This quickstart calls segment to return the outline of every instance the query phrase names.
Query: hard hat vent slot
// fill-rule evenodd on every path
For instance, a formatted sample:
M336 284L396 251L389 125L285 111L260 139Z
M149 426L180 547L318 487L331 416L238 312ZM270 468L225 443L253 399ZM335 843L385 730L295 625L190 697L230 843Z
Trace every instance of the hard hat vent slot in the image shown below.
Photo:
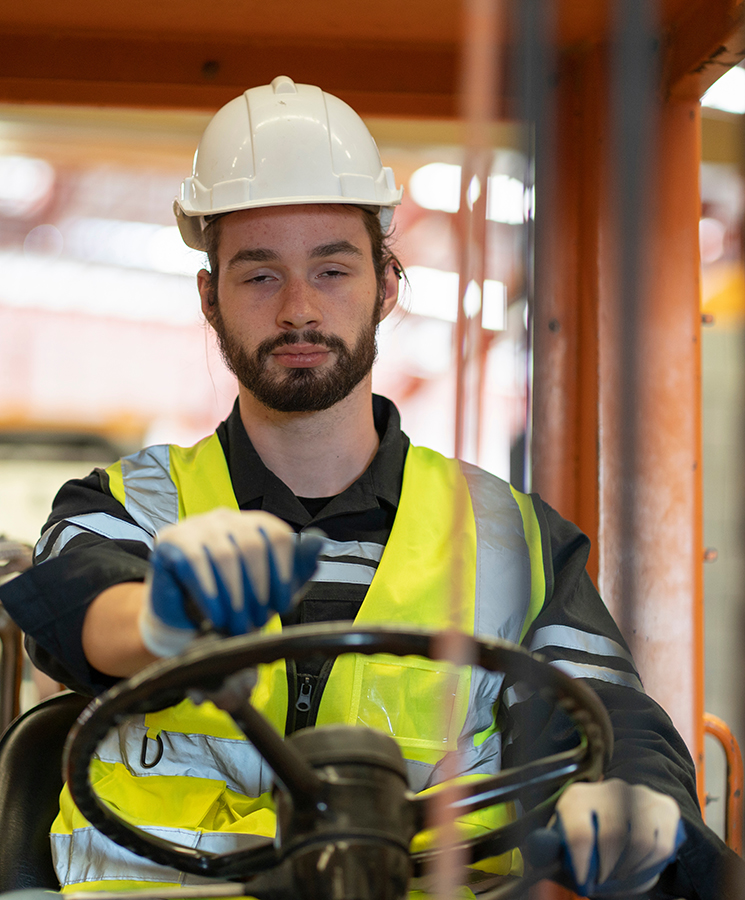
M342 198L365 198L374 197L374 184L372 178L368 175L354 174L346 173L339 176L339 180Z
M230 181L222 182L214 185L212 189L212 209L221 209L240 206L241 203L249 203L251 199L251 192L249 180L244 178L241 178Z

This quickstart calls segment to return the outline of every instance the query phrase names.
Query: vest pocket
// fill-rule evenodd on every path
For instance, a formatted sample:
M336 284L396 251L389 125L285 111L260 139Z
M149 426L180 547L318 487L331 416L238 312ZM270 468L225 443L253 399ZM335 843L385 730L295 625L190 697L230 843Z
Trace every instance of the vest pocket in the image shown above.
M96 795L129 822L138 827L174 828L174 841L193 845L199 837L188 838L187 833L222 831L273 836L275 831L275 819L272 799L268 792L253 798L227 788L224 781L187 776L139 776L131 774L124 765L105 763L94 760L91 766L91 781ZM67 833L90 826L72 800L66 785L60 797L60 812L53 830L59 833Z
M443 662L416 657L399 658L386 655L368 657L357 655L355 659L348 723L373 728L395 737L406 757L406 749L435 750L441 753L456 749L458 737L464 724L470 681L470 669Z
M158 825L188 829L196 829L212 819L220 800L226 789L225 781L179 776L133 776L123 764L107 764L94 761L91 767L91 781L97 795L127 820L136 825Z

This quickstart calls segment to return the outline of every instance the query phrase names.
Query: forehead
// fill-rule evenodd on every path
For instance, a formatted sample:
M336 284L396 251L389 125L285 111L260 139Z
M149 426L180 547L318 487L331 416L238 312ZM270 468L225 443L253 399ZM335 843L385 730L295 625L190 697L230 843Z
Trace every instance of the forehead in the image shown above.
M362 210L356 207L334 204L320 205L291 205L242 210L227 214L215 223L218 227L218 253L222 262L240 249L251 248L269 249L282 255L310 253L317 246L345 240L354 244L367 254L371 253L371 245Z

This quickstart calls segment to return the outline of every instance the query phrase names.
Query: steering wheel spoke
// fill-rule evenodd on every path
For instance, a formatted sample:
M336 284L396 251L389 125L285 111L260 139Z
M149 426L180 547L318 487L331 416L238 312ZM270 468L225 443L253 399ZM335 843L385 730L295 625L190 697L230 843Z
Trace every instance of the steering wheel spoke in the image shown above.
M541 789L551 791L572 781L586 779L589 760L586 746L584 742L576 748L513 768L506 769L494 776L486 776L474 782L443 787L437 794L437 807L448 809L453 816L463 816L478 810L520 798L528 791ZM432 794L418 797L412 801L416 808L417 820L423 827L431 817L429 811L434 801Z

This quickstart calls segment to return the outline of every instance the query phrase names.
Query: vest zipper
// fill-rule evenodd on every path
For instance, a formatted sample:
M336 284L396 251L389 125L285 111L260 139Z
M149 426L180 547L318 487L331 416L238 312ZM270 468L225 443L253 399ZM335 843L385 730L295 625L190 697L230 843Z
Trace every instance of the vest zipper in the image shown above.
M300 681L299 688L299 695L295 705L296 710L302 713L308 713L311 707L311 699L313 695L313 690L316 679L316 676L304 675Z
M288 707L285 733L288 735L302 728L315 725L323 690L328 679L334 660L325 660L318 675L297 672L297 663L293 660L287 660L286 664L288 680Z
M317 692L315 688L318 677L305 673L298 673L296 660L287 660L286 664L288 681L288 701L286 725L286 736L308 725L308 717L313 701Z
M309 720L311 711L317 694L319 693L316 689L318 680L318 676L302 673L296 678L297 694L297 698L294 704L294 714L293 731L297 731L311 724Z
M315 726L318 713L323 693L335 660L331 659L325 660L319 673L315 678L314 690L310 699L310 708L307 714L306 727Z
M286 720L285 727L285 736L288 736L295 731L295 722L297 711L295 707L297 700L297 668L295 660L287 659L285 662L286 667L287 685L288 691Z

